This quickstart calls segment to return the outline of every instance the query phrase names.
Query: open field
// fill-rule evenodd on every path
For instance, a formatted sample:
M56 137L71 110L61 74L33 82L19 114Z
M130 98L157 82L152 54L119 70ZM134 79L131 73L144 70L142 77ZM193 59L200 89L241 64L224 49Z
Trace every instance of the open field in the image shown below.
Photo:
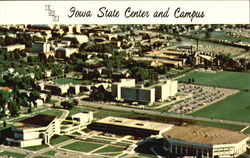
M75 84L87 84L91 82L87 80L81 80L70 78L63 78L59 79L53 82L60 84L66 84L70 83Z
M249 43L249 38L243 37L235 37L228 35L224 32L219 32L213 31L215 32L211 32L211 38L213 39L222 40L226 40L232 42L236 42L240 41L244 42ZM202 33L195 34L195 37L201 38L205 38L205 34L204 32L200 32Z
M124 150L124 148L115 146L108 145L110 146L107 146L99 150L95 151L95 153L109 152L119 152Z
M193 72L188 74L184 77L177 79L180 81L184 82L188 82L189 77L190 78L193 78L195 84L199 84L203 85L214 86L225 88L229 88L245 90L250 90L250 73L236 72L223 71L223 72L214 73L206 72Z
M63 136L56 136L52 137L51 141L50 139L50 144L53 145L58 144L71 139L71 138L65 135L61 135Z
M196 123L194 124L198 125L207 126L221 128L232 130L239 131L241 130L246 126L234 125L219 123L209 122L201 121L196 121Z
M62 111L54 109L50 110L49 110L38 113L39 114L43 114L47 115L56 116L60 117L62 115Z
M197 116L214 118L221 119L229 120L238 121L250 122L250 93L248 92L240 92L236 94L231 96L223 100L213 104L200 110L196 112L192 113L192 115Z
M48 151L42 154L50 156L56 156L54 155L58 152L52 150Z
M26 147L23 149L34 151L36 151L49 147L47 144L41 144L43 145L35 146Z
M234 47L232 46L228 46L220 44L210 42L206 41L199 41L199 45L198 50L202 52L208 52L218 54L216 53L221 53L225 54L234 55L245 51L245 49L241 48ZM196 45L196 40L191 39L182 37L183 42L182 40L181 44Z
M0 157L4 156L7 157L18 158L22 158L26 157L26 155L18 153L6 151L4 151L0 153Z
M85 142L80 141L78 142L74 142L74 143L61 147L63 148L71 150L79 151L84 152L89 152L102 146L104 145L100 144Z

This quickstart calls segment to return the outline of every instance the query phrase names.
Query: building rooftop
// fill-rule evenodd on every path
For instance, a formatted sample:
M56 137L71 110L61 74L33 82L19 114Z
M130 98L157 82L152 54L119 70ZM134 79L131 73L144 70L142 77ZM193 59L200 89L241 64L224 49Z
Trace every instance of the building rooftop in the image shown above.
M57 116L43 115L45 114L41 114L37 115L33 117L28 118L18 122L14 123L14 127L23 129L33 128L40 127L45 127L49 125L56 117Z
M217 144L229 144L236 143L248 137L246 134L240 133L238 132L225 129L210 127L193 125L191 126L177 126L163 133L164 137L167 137L172 139L184 141L189 142L204 144L216 145Z
M167 124L163 123L153 122L142 120L131 119L118 117L114 117L108 116L110 117L107 117L97 121L95 122L101 123L110 124L114 125L130 127L144 129L152 130L156 131L160 131L164 130L168 128L168 129L173 128L171 127L175 125Z
M78 118L85 117L87 117L85 116L90 114L90 112L85 111L81 111L83 112L77 113L71 116L72 117Z
M161 62L167 64L177 64L182 62L180 61L166 59L158 59L160 58L155 59L152 57L153 58L149 57L133 57L134 60L141 61L146 61L153 62L151 61L157 62L155 61Z

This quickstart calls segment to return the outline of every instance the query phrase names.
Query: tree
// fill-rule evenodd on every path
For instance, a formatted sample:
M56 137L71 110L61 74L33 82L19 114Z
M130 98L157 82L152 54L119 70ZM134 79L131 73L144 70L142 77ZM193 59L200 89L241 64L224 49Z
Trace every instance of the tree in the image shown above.
M51 95L52 97L51 92L49 92L46 98L46 102L50 102L51 100Z
M92 101L109 101L113 100L113 98L111 94L111 93L106 90L105 90L103 86L98 86L100 87L92 87L92 90L89 96L89 99Z
M38 99L40 99L40 93L37 91L31 91L29 97L29 101L33 103L34 106L38 105L36 103L37 98Z
M19 114L19 107L15 101L11 100L8 105L8 107L10 111L11 116L18 116Z
M62 103L61 101L61 107L62 105L64 109L70 109L74 107L74 103L72 102L67 101L63 101Z
M0 106L2 109L3 114L5 114L6 106L11 99L11 93L7 91L1 90L0 91Z

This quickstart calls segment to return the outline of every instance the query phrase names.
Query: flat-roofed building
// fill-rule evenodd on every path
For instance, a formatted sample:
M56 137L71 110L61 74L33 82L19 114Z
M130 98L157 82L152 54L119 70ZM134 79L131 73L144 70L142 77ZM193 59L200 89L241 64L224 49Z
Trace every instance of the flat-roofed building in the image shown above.
M167 99L171 96L175 96L178 91L177 85L178 83L178 81L174 80L168 80L163 83L157 84L155 87L155 94L156 100L158 100L163 101Z
M5 49L7 51L14 51L16 49L21 50L25 49L25 45L23 44L16 44L12 45L9 45L2 48Z
M165 137L164 148L172 153L177 154L183 156L209 157L236 157L241 154L245 152L247 147L246 144L249 139L249 137L245 134L238 132L225 129L210 127L194 125L190 126L177 126L163 133L164 139Z
M41 41L36 41L38 42L32 43L32 50L35 52L50 52L50 43L45 42Z
M171 129L174 125L163 123L154 122L142 120L132 119L118 117L114 117L108 116L89 125L89 128L100 131L102 131L110 133L126 135L131 135L141 137L148 137L152 135L160 135L165 132Z
M68 91L70 87L70 85L68 84L46 84L45 87L45 89L50 90L51 90L52 94L58 95L62 95L68 93Z
M153 103L157 100L163 101L167 99L167 98L171 96L175 96L177 92L177 86L178 82L174 80L168 80L164 83L161 83L151 87L144 87L142 84L140 87L135 85L135 79L121 79L120 82L113 83L111 88L112 92L112 96L116 97L118 101L119 100L123 99L129 101L133 101L145 103L149 103L149 104Z
M149 63L151 65L152 62L159 62L166 66L172 67L175 68L181 67L183 66L183 62L178 60L162 59L156 58L156 59L152 57L133 57L133 59L137 61L141 61Z
M120 82L113 83L111 88L112 90L112 96L116 97L117 99L121 99L121 87L135 87L135 79L120 79Z
M11 130L14 134L14 138L7 138L7 142L9 145L13 145L17 146L24 147L39 145L44 144L42 143L48 144L50 140L51 137L55 134L60 134L60 121L56 118L58 117L40 114L33 117L31 117L15 123L14 124Z
M65 40L67 40L71 41L76 40L79 44L86 43L89 41L88 36L84 35L80 35L68 34L70 35L66 35L62 38Z
M155 101L155 89L153 88L145 88L129 87L121 87L121 98L125 100L132 101L134 101L146 103L154 103Z
M87 123L91 123L91 122L93 119L93 112L91 111L82 111L82 112L72 115L71 117L73 121L76 121L82 124Z

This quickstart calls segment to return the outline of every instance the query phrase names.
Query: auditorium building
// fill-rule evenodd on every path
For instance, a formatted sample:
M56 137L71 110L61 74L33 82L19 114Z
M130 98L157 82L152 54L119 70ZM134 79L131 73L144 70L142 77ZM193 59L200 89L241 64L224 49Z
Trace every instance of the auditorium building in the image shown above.
M247 135L242 133L225 129L211 127L199 126L195 125L189 126L176 126L162 134L165 140L164 145L164 149L174 154L181 156L185 156L208 157L236 157L245 152L247 148L246 144L249 139Z

